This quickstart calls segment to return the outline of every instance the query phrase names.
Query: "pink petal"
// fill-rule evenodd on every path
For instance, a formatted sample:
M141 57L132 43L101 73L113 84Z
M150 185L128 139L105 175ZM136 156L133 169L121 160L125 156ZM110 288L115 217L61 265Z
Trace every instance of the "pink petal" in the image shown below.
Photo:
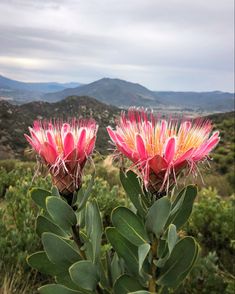
M89 156L93 151L95 145L96 137L97 136L93 136L93 137L90 141L88 145L86 153L87 153L87 156Z
M74 146L74 138L72 133L70 132L68 132L65 137L64 140L63 145L64 155L65 157L73 151L75 147Z
M83 161L85 157L85 152L86 136L86 130L84 127L81 132L80 133L80 134L77 145L78 155L78 157L81 163L82 159Z
M40 152L40 155L44 158L46 162L50 164L54 164L57 158L57 153L53 146L49 145L51 144L47 142L44 142L44 144L42 144Z
M174 162L175 167L176 166L185 161L190 159L190 158L194 151L194 148L192 148L187 151L180 157Z
M47 131L46 133L48 141L56 150L56 146L53 133L51 131Z
M24 134L24 135L26 139L33 148L37 151L38 151L38 147L37 146L31 138L32 137L30 137L26 134Z
M155 156L148 161L148 163L150 167L154 172L156 174L157 174L161 171L166 169L168 167L168 163L167 162L164 158L159 155L157 155Z
M36 134L32 128L29 128L30 133L35 145L39 148L41 144L41 143L38 138Z
M184 131L188 132L191 128L191 124L192 125L190 121L186 121L183 123L183 127Z
M77 147L79 150L83 150L85 146L86 138L86 130L87 129L83 128L80 133L80 135L78 140Z
M113 142L116 143L117 141L116 135L112 129L110 128L112 127L107 127L107 130L110 137Z
M200 160L211 152L213 148L215 148L219 141L220 141L219 132L215 132L206 143L203 144L196 152L195 156L193 156L193 159L196 161Z
M147 157L147 153L146 151L145 144L141 135L137 134L136 137L136 147L138 152L141 159L143 159Z
M172 138L169 138L166 144L164 155L164 157L168 163L171 163L174 157L175 153L176 145L176 141L174 137L170 137Z
M70 125L68 123L64 123L62 126L61 131L62 138L64 138L66 134L66 133L70 131Z
M162 120L161 122L160 137L161 141L162 139L165 135L165 133L167 126L167 122L164 120Z

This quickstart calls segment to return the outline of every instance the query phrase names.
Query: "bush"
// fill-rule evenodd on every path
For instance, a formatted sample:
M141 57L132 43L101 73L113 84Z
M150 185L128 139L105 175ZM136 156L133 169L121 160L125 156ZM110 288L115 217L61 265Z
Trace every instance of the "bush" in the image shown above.
M233 247L232 240L234 240L234 196L229 197L231 198L224 199L217 195L217 191L210 188L201 190L198 201L194 206L194 210L192 215L186 228L186 231L193 236L197 237L197 239L202 246L203 246L204 254L210 251L215 251L219 257L221 263L228 271L233 272L232 262L230 261L234 260L234 256L235 252Z
M214 294L218 293L233 294L234 292L234 282L230 275L220 270L218 265L219 261L218 257L215 252L209 252L207 256L199 258L196 264L190 274L182 285L176 290L175 294L198 294L196 293L205 294Z

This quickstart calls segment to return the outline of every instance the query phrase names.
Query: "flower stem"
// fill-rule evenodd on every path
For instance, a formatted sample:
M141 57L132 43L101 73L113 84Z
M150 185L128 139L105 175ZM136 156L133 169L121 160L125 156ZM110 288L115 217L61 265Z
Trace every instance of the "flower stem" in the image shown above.
M149 292L154 293L156 293L156 272L157 268L153 261L154 261L154 260L157 256L157 240L154 238L151 248L152 255L151 270L151 279L149 281Z
M78 247L79 252L82 258L85 259L86 259L86 257L85 252L81 250L82 245L83 245L80 238L79 231L79 226L77 225L73 225L72 228L72 235L73 239L77 245Z

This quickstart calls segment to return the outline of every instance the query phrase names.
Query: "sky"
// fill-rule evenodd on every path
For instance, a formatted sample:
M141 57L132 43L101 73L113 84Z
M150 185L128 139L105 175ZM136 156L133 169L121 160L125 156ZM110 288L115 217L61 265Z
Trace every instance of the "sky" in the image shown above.
M234 92L234 0L98 0L0 0L0 74L15 79L23 81L48 81L89 83L104 77L117 78L139 83L153 90L198 91L206 91L217 90Z

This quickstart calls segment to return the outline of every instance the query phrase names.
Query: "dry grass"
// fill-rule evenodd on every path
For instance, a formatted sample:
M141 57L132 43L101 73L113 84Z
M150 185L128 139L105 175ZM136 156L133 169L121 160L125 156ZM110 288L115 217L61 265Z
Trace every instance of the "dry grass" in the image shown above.
M35 285L36 281L35 282L36 275L36 271L33 275L31 271L28 275L22 275L22 271L18 268L13 269L9 272L6 272L4 277L3 278L2 286L1 286L0 290L0 294L31 294L36 293L37 285Z

